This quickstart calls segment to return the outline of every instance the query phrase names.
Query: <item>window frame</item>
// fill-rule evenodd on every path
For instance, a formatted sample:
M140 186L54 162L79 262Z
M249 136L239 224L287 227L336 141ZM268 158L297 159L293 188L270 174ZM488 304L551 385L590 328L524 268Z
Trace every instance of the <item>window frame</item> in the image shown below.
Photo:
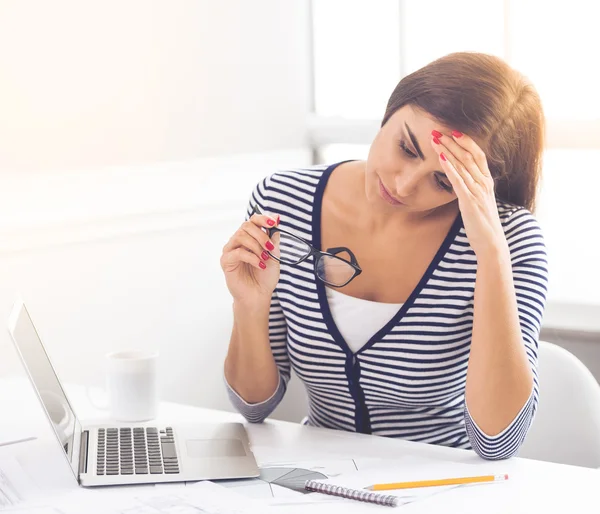
M311 102L310 111L307 117L307 139L314 156L318 158L319 148L331 144L345 144L370 145L381 124L381 119L367 118L352 118L341 116L327 116L316 114L316 104L315 100L316 92L314 45L314 29L313 4L316 0L310 0L309 17L310 68ZM574 118L560 118L546 117L546 148L579 149L600 149L600 118L583 120ZM511 41L507 36L510 32L510 11L512 3L518 0L503 0L505 14L504 19L504 59L511 63ZM404 77L406 73L404 67L405 43L400 36L400 61L399 65L400 77ZM405 0L396 0L399 1L400 27L404 21L403 14Z

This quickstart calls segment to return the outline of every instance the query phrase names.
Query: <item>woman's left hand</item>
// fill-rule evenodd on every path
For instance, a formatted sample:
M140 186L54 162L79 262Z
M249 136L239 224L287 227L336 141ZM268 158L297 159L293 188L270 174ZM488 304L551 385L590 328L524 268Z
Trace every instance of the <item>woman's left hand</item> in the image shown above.
M472 138L457 131L452 131L452 135L446 135L433 130L431 144L438 154L440 163L458 198L459 207L469 242L475 253L479 257L490 252L495 253L499 250L507 248L507 243L503 228L498 213L494 188L494 181L489 170L485 154Z

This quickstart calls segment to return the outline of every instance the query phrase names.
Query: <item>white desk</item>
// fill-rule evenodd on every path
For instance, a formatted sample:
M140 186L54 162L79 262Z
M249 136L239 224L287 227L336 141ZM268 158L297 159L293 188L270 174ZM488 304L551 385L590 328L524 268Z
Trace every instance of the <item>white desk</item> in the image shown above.
M382 458L391 459L408 455L421 456L448 461L473 464L478 467L477 472L510 473L510 480L504 484L476 486L454 489L402 508L409 513L519 513L564 512L567 508L573 512L600 512L600 471L515 458L506 461L488 462L479 459L473 452L337 431L318 429L280 421L268 421L263 424L247 426L252 446L259 463L272 458L276 448L282 461L332 458ZM162 403L158 421L172 424L209 421L240 421L241 417L236 414L169 403ZM70 396L82 418L101 418L105 415L91 407L80 390L76 389ZM348 512L378 511L386 512L385 508L348 501ZM15 446L10 450L26 458L38 441ZM77 488L76 484L70 473L54 473L55 487L60 474L63 486ZM65 471L65 460L59 452L44 453L44 459L55 459L55 465ZM276 512L304 512L311 507L297 505L277 508ZM22 410L27 403L13 396L7 401L19 404ZM49 427L40 425L38 435L48 431ZM3 394L6 390L0 380L0 390Z

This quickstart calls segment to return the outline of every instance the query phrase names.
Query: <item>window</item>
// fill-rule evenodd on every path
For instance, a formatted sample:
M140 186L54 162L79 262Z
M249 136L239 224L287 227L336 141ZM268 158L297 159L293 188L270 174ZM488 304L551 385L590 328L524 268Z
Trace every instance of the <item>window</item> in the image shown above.
M315 109L318 115L360 119L365 118L378 118L385 108L386 99L400 78L399 4L397 0L359 1L352 0L317 0L312 2L315 93Z
M567 9L557 9L540 0L455 0L430 0L423 2L412 0L312 0L315 110L308 123L312 144L318 148L328 144L369 144L377 129L389 96L400 78L439 57L455 51L480 51L500 56L531 79L540 93L548 123L548 145L555 148L600 148L600 79L600 69L595 65L594 50L597 46L597 21L600 17L600 4L582 0L570 0Z
M450 2L443 0L413 1L400 1L402 12L402 24L398 28L404 35L402 40L403 46L404 70L407 75L437 58L456 51L477 51L502 56L504 51L504 6L502 0L459 0Z
M585 120L600 120L600 71L593 56L598 46L598 19L600 15L600 4L583 0L571 0L561 8L550 8L540 1L522 0L510 2L510 11L508 49L509 59L512 65L530 77L537 88L544 103L544 109L548 119ZM596 141L600 143L600 138L596 137Z

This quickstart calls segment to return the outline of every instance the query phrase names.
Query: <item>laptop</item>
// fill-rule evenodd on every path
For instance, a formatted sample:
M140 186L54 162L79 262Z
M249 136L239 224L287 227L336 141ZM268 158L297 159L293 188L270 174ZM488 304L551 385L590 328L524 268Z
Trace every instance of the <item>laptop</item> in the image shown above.
M259 476L259 470L254 456L250 449L246 431L242 423L226 423L185 425L151 424L83 425L78 418L67 397L25 305L22 300L17 300L10 315L8 328L16 348L59 444L79 484L83 486L94 486L144 484L189 481L250 478ZM64 416L58 421L55 414L57 402Z

